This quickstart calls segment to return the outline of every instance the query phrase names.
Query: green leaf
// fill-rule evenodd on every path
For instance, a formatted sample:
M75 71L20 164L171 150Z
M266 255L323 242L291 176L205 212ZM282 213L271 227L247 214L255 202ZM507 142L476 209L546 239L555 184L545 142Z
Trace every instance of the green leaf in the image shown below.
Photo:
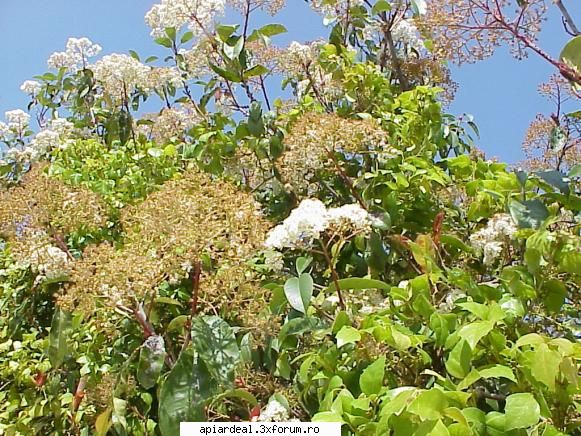
M308 307L313 294L313 281L311 275L304 273L298 277L294 277L287 280L284 286L284 290L288 301L292 308L302 313L306 313Z
M195 361L192 350L185 350L180 356L160 389L159 398L159 428L163 436L174 436L179 434L180 422L198 422L206 420L204 405L217 390L217 385L215 380L210 374L202 361Z
M538 423L540 416L540 406L531 393L517 393L507 397L505 409L505 414L506 418L505 425L505 430L508 431L515 429L528 428Z
M382 357L378 359L364 370L360 377L359 384L363 393L367 395L377 395L380 391L383 385L383 380L385 373L386 357Z
M257 65L244 72L243 77L246 79L257 76L264 75L269 73L268 69L262 65Z
M165 28L165 32L166 34L172 41L176 39L176 29L173 27L168 27L170 28Z
M541 171L533 173L552 186L558 189L562 193L569 196L570 190L569 183L565 179L565 175L559 171L555 170L551 170L547 171Z
M244 38L240 37L239 37L235 44L232 46L226 43L224 43L224 53L228 59L232 60L237 59L240 54L241 53L244 46Z
M458 336L466 340L470 346L472 350L474 350L479 341L484 337L492 330L494 326L494 322L486 320L488 321L479 321L463 326L458 332Z
M137 52L133 50L129 50L129 53L131 57L138 61L140 61L140 58Z
M559 280L555 279L551 279L544 283L542 287L545 295L543 301L547 310L554 313L558 313L565 302L567 294L567 290L564 284ZM577 266L581 269L581 264Z
M503 365L495 365L490 367L482 369L477 370L482 378L505 378L512 381L516 383L517 380L511 368Z
M569 178L576 178L581 176L581 164L577 164L571 168L568 175Z
M167 48L172 48L173 44L172 40L166 37L160 37L155 39L155 42L159 45L163 46Z
M287 28L284 25L280 24L272 23L274 24L269 24L264 26L257 31L261 34L265 36L270 37L287 32Z
M427 4L425 0L411 0L412 9L415 15L425 15L427 11Z
M375 289L390 290L391 286L384 282L378 280L352 277L338 280L338 284L340 289L344 290L349 289L355 290L370 289ZM331 293L336 291L335 283L331 283L323 292L327 293Z
M180 43L183 44L188 42L193 39L194 35L193 32L189 31L186 31L182 36L180 40Z
M216 31L223 42L227 42L231 35L235 33L240 26L238 25L217 25L216 27Z
M312 257L300 257L296 259L296 270L298 275L300 275L305 272L305 271L309 266L312 263L313 259Z
M446 369L451 375L457 378L463 378L467 376L471 368L472 350L469 344L466 340L460 340L455 346L449 356L445 363Z
M237 83L242 81L241 80L241 79L237 72L230 70L228 70L221 68L214 64L210 62L209 64L213 71L215 72L221 77L229 81Z
M557 351L549 349L548 344L540 344L532 354L529 363L532 376L537 380L548 386L551 391L555 391L555 381L559 373L559 366L562 360L561 354Z
M509 204L509 210L514 220L520 228L539 228L545 219L546 220L549 216L549 211L543 202L538 199L531 200L520 202L513 199Z
M185 325L188 319L188 315L179 315L171 320L169 324L168 323L167 332L171 332L182 329Z
M155 385L163 368L166 354L164 339L160 336L150 336L144 343L141 348L137 372L137 377L138 381L145 389L149 389Z
M339 414L335 412L329 411L325 411L327 412L321 412L317 413L312 417L311 422L344 422L342 416Z
M581 275L581 253L574 251L567 251L562 253L559 257L558 262L559 270L567 273L572 274Z
M350 326L345 326L340 329L336 336L337 342L337 347L340 348L344 345L352 343L356 343L361 340L361 336L360 332L356 329Z
M59 308L57 308L53 316L49 337L48 354L49 360L53 368L58 368L61 366L68 351L67 341L68 333L71 327L71 314Z
M385 0L379 0L373 5L372 10L372 15L376 15L382 12L386 12L391 10L391 6L390 3Z
M440 389L432 388L432 389L421 392L411 404L408 408L408 412L412 413L419 416L424 420L436 420L441 418L443 412L448 406L448 400L444 393Z
M107 409L97 416L95 423L96 436L106 436L108 432L112 425L111 418L111 408L107 408Z
M194 348L210 373L215 380L224 385L228 385L232 383L234 379L234 370L240 359L240 351L232 328L223 320L216 316L197 316L192 321L192 326L191 335Z
M575 69L579 73L581 73L581 36L576 36L569 41L565 46L562 51L560 55L560 59L568 65ZM580 86L577 83L576 87Z
M179 301L175 299L168 297L159 297L155 298L155 304L161 304L172 305L182 307L182 303Z

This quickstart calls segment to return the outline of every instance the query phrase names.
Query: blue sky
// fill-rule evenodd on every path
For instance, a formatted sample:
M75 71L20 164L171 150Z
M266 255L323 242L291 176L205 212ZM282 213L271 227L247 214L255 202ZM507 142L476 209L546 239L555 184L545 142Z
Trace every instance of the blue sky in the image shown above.
M28 98L18 89L23 81L46 71L46 60L52 52L63 50L68 37L86 36L103 47L103 54L115 52L125 53L131 49L136 50L143 58L157 51L142 17L156 1L150 0L50 0L0 0L0 52L2 63L0 70L0 120L5 111L26 106ZM551 107L536 91L538 84L548 78L554 69L534 55L518 63L503 47L491 59L453 69L453 76L460 86L455 101L449 109L453 114L469 113L474 115L481 132L480 146L488 155L513 163L522 158L520 147L527 126L537 113L552 111ZM287 0L288 6L275 20L284 24L289 30L288 34L278 38L277 43L285 44L292 40L304 41L327 35L319 17L301 0ZM552 56L557 56L568 37L562 30L559 14L551 4L552 11L541 35L541 44ZM581 21L581 3L577 0L564 0L577 22Z

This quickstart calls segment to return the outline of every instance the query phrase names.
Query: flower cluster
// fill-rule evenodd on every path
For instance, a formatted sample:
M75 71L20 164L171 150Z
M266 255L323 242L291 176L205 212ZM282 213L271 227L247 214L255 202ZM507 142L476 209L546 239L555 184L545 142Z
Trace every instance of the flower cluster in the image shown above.
M0 234L12 242L21 242L25 243L29 235L35 234L39 231L64 235L81 228L90 229L100 228L105 225L106 219L105 209L98 195L84 189L70 187L61 182L46 175L43 166L35 165L24 177L22 183L7 190L0 192Z
M393 151L392 147L388 146L386 133L372 120L361 120L347 119L331 114L306 113L290 127L290 133L284 140L286 150L277 162L281 177L288 189L302 196L313 196L318 190L318 180L322 173L337 173L336 163L331 159L330 154L340 154L352 156L366 154L373 152L384 153Z
M95 63L91 68L93 70L95 78L101 85L105 94L115 100L120 101L125 101L131 94L135 90L139 88L147 88L150 82L150 72L151 68L143 64L130 56L122 54L111 54L104 57Z
M39 246L35 246L32 252L24 260L37 275L37 282L47 279L52 281L66 279L70 273L70 260L68 255L61 249L55 246L44 243Z
M99 54L103 48L97 44L95 44L84 36L83 38L69 38L66 45L66 50L63 52L56 52L51 55L47 61L49 68L59 69L64 68L73 72L87 67L89 59Z
M151 29L151 35L155 37L160 37L165 36L165 29L170 28L180 29L187 24L190 30L197 36L212 32L215 18L223 14L225 9L225 0L162 0L160 4L156 4L145 14L145 20L147 24Z
M152 124L141 124L136 126L136 131L144 135L159 144L167 143L176 138L183 138L186 131L190 129L200 122L202 118L192 105L183 104L174 108L166 108L157 114L146 114L141 119L146 119L152 122Z
M232 184L214 180L199 171L189 170L179 179L165 183L160 191L150 194L143 202L123 209L121 220L125 235L123 246L117 249L108 244L87 248L80 261L76 262L71 285L59 299L64 307L75 307L83 311L93 311L98 301L111 308L121 304L128 305L150 293L166 279L175 285L189 278L193 264L206 258L208 264L201 273L200 300L201 310L213 310L234 313L253 304L253 310L245 310L247 317L256 318L262 300L256 297L265 294L247 261L261 248L269 224L261 215L259 206L250 195L240 191Z
M42 86L40 82L33 80L27 80L22 83L20 90L33 97L34 97L39 94L42 89Z
M242 13L246 13L247 8L251 12L255 10L261 9L267 11L271 16L276 14L286 5L286 0L229 0L229 5L238 10Z
M323 15L330 20L335 20L344 17L349 16L349 9L364 4L364 0L338 0L334 1L322 0L311 0L311 7L317 12Z
M358 205L354 204L329 209L318 199L307 199L302 201L298 207L292 211L288 218L270 232L265 243L266 247L277 249L289 248L293 249L309 247L314 241L319 239L322 233L328 230L357 233L369 231L374 220L369 213Z
M16 133L20 134L29 126L30 120L30 115L20 109L14 110L5 112L5 118L8 123L7 125L9 129Z
M285 422L289 420L289 411L285 406L275 399L270 399L266 407L262 409L258 418L257 419L258 422Z
M412 50L419 52L423 51L424 45L417 28L411 20L403 19L396 23L391 30L393 40L403 45L406 53Z
M317 62L323 42L317 41L307 44L303 44L293 41L286 50L281 55L280 64L284 66L284 73L287 78L295 82L296 92L299 99L308 94L311 89L317 96L317 97L326 101L335 101L343 95L343 89L340 82L334 79L332 74L327 73L319 66Z
M72 140L71 138L74 131L74 124L63 118L56 118L49 121L47 127L38 132L32 139L30 142L30 146L33 150L32 160L44 155L50 151L57 148L65 148L70 144Z
M495 261L503 252L507 242L513 237L514 233L518 230L509 214L496 214L488 221L487 226L470 236L470 244L476 249L482 251L484 256L483 261L485 265L492 265Z

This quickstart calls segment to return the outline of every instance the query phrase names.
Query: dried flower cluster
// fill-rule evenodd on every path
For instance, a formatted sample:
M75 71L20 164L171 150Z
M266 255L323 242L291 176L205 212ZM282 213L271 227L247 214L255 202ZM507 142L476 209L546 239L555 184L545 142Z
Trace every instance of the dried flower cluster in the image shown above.
M70 255L68 254L64 237L74 231L84 229L95 229L106 225L106 216L104 207L96 194L82 189L74 189L55 179L52 179L45 175L41 166L36 166L26 174L20 184L0 193L0 235L11 243L11 252L19 262L30 267L41 276L51 279L68 275Z
M281 249L288 248L293 249L308 248L317 240L321 238L322 232L355 234L369 231L373 222L372 216L358 204L351 204L329 209L318 199L307 199L302 201L298 207L292 211L288 218L270 232L265 243L266 247L273 249Z
M260 9L265 11L271 15L277 14L286 4L286 0L228 0L228 4L239 11L244 14L248 12L252 12Z
M199 123L202 119L193 106L185 104L175 107L162 109L158 114L146 114L141 119L150 120L153 124L141 124L136 126L136 132L144 134L148 138L159 144L164 144L176 139L183 140L185 136L185 132Z
M485 227L470 236L470 242L472 246L483 253L483 261L485 265L492 265L496 260L502 254L513 235L518 230L510 215L506 214L496 214L490 219Z
M71 187L46 175L43 166L37 164L25 176L19 185L0 192L0 233L10 240L18 237L28 231L36 231L41 230L63 234L67 234L80 229L93 229L103 227L106 223L106 214L105 209L98 195L84 189Z
M513 55L519 58L527 56L519 39L515 37L513 30L517 31L520 35L531 40L535 41L546 11L545 0L532 0L520 2L514 17L512 15L515 4L510 0L485 0L481 1L471 0L435 0L427 2L428 12L418 23L420 30L430 35L434 43L435 54L457 63L474 62L491 56L496 48L505 43L511 44Z
M571 99L575 99L569 82L559 75L553 74L547 83L542 83L539 87L539 93L555 105L556 112L549 117L540 114L532 121L526 133L522 146L526 159L523 165L532 170L545 169L567 169L581 161L581 120L577 117L562 113L562 109Z
M387 135L373 120L361 120L345 119L333 114L306 113L291 127L289 136L285 138L284 142L286 150L277 162L282 179L289 189L300 195L312 196L318 189L318 175L322 172L337 172L336 164L331 157L334 153L342 153L346 155L359 155L374 152L387 152L390 148L386 141Z
M176 283L188 278L196 261L204 260L205 267L201 276L200 295L207 311L223 303L239 303L255 301L260 292L256 280L246 261L261 248L269 224L261 217L260 209L251 196L242 192L229 183L213 180L200 172L191 170L180 179L166 183L160 191L152 194L142 203L131 207L124 211L121 220L126 233L124 243L120 250L106 244L86 249L82 260L77 263L72 278L72 284L61 298L62 304L78 307L83 310L92 310L96 303L95 298L113 305L130 305L134 300L146 297L164 280ZM233 308L239 310L241 306Z

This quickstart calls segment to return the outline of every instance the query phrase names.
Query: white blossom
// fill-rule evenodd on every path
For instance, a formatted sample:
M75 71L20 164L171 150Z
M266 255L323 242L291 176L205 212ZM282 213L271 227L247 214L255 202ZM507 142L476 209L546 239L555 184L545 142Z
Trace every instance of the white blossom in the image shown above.
M48 66L55 69L66 68L72 71L76 71L81 68L86 68L88 64L89 59L99 54L102 49L100 45L94 43L86 37L80 38L69 38L66 45L66 51L62 52L56 52L50 55L47 62Z
M286 407L276 400L272 398L268 403L266 407L262 410L257 420L257 421L262 422L286 422L289 418L289 412Z
M332 227L336 229L344 229L348 227L355 231L366 231L371 227L372 219L368 212L356 204L347 205L336 208L327 209L319 199L307 199L302 201L298 207L292 211L288 218L270 232L265 245L270 248L280 249L285 248L300 248L308 246L321 237L321 233Z
M20 90L31 96L35 96L41 91L42 87L41 83L37 81L33 80L25 80L20 87Z
M8 122L8 128L17 132L21 132L28 127L30 121L30 117L27 113L20 109L15 109L17 110L13 110L5 112L5 117Z
M57 247L49 245L43 245L43 246L36 248L27 259L33 271L45 278L51 280L62 278L68 276L69 272L69 259L66 253Z
M398 42L403 44L409 49L413 49L417 51L421 51L424 47L423 41L421 38L418 30L411 20L403 19L395 24L391 31L394 42Z
M145 16L145 21L151 29L151 35L155 37L160 37L165 36L165 29L170 28L181 29L186 23L195 36L203 35L206 32L211 33L213 30L214 21L217 16L223 15L225 8L225 0L161 0L161 3L156 4L149 10Z
M124 100L128 96L137 88L141 88L147 91L150 68L130 56L122 54L112 54L103 57L92 66L95 78L102 86L104 92L114 99Z
M509 214L496 214L490 219L485 227L470 236L470 244L476 249L481 251L484 255L483 260L484 264L489 265L493 264L497 258L501 255L507 242L513 237L514 233L518 230Z

